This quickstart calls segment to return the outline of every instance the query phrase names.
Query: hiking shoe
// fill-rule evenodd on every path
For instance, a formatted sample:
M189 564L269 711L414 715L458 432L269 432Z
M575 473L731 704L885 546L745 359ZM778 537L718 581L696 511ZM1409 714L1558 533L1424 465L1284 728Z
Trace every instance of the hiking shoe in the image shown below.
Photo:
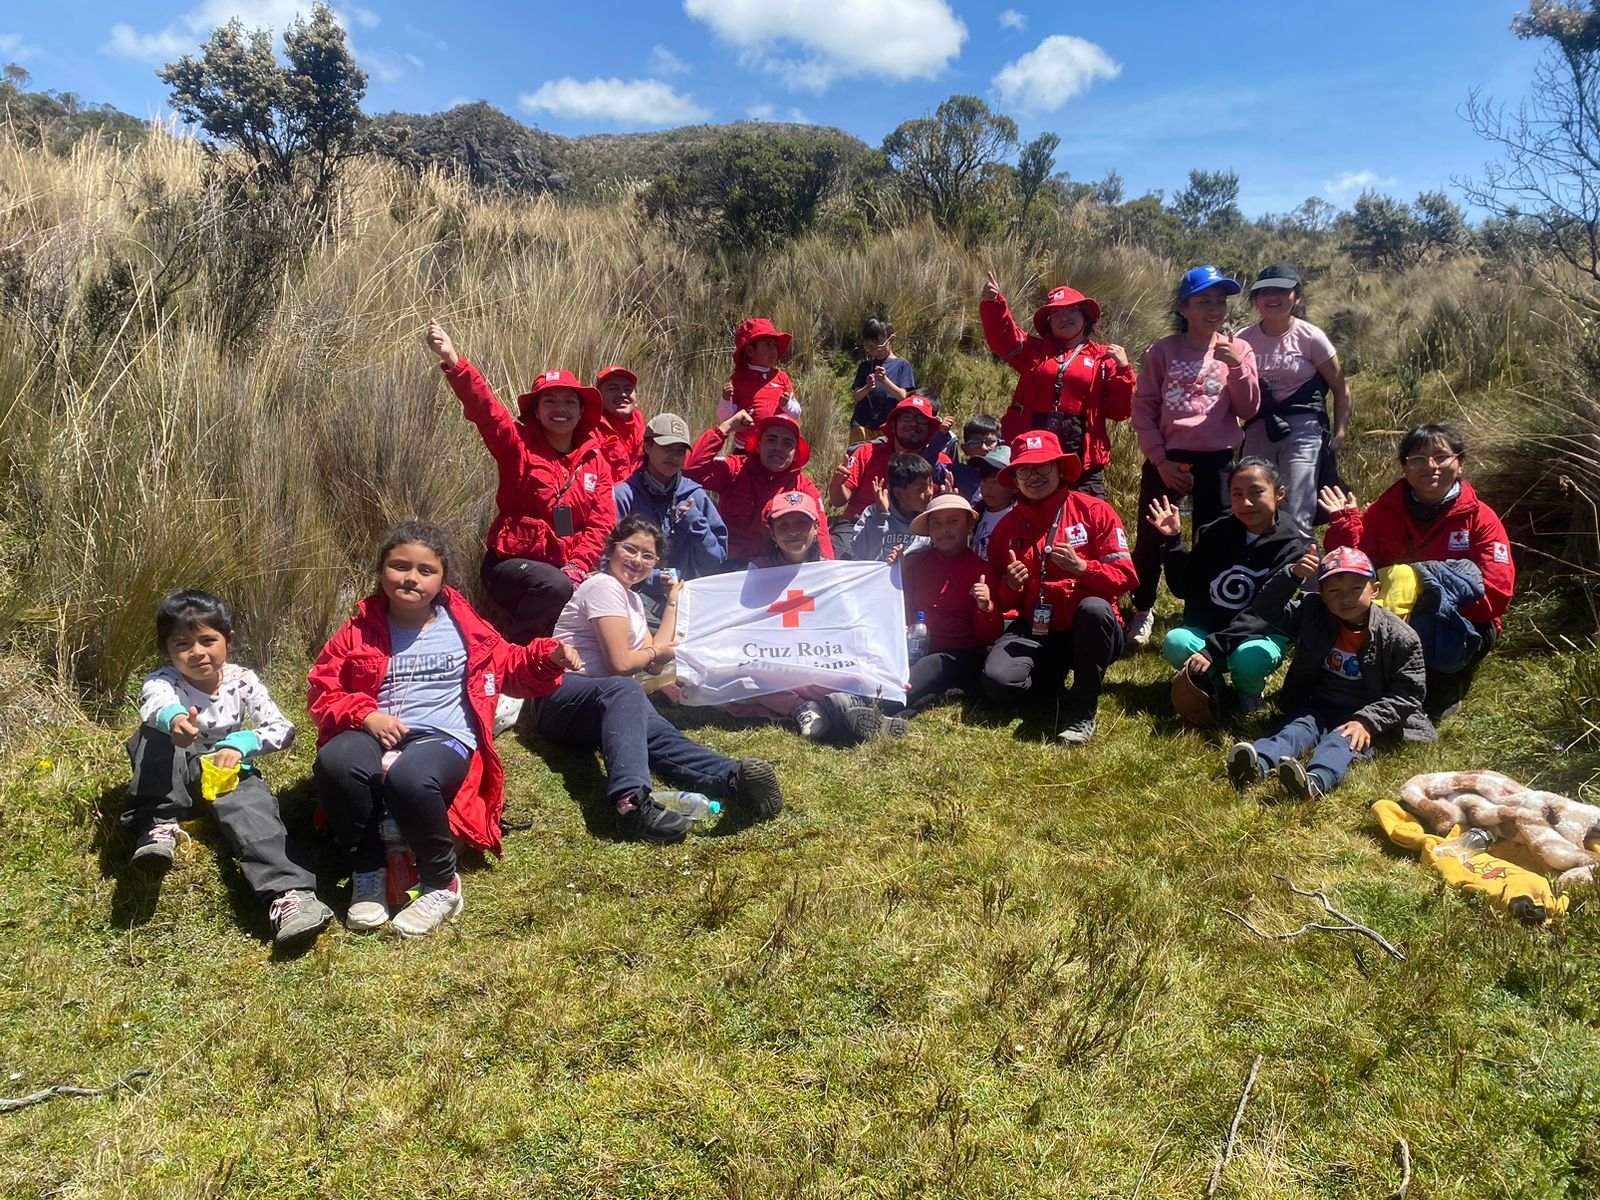
M648 789L640 790L617 801L616 807L620 831L625 838L663 845L673 844L683 840L690 830L693 822L685 815L669 811L651 796Z
M1058 734L1058 741L1065 746L1076 747L1088 744L1097 733L1097 721L1095 716L1091 715L1068 722Z
M820 740L827 736L831 728L831 722L821 706L816 701L808 701L800 706L793 715L801 735L809 740Z
M1148 645L1154 632L1155 616L1153 609L1135 609L1129 613L1127 621L1127 636L1130 641L1142 648Z
M351 876L352 891L345 922L346 927L353 931L368 931L380 928L389 922L390 914L387 904L387 868L379 868L373 871L355 872Z
M1279 781L1292 797L1300 800L1313 801L1323 799L1324 789L1314 774L1307 771L1304 765L1296 758L1285 756L1278 759L1277 776Z
M280 894L271 904L268 915L274 931L274 943L281 946L318 934L330 924L334 917L332 910L309 889L294 889Z
M1236 790L1242 791L1264 779L1265 775L1259 755L1251 742L1237 742L1230 749L1227 759L1227 770L1229 781Z
M740 804L759 820L771 820L781 813L784 803L776 771L772 764L759 758L743 758L737 764L734 776L734 792Z
M177 842L182 832L177 822L163 821L154 824L141 838L132 853L131 860L136 865L154 870L164 870L173 864Z
M515 726L520 718L524 705L523 699L501 694L497 701L494 718L492 724L492 736L496 736Z
M392 919L391 928L402 937L408 938L424 936L432 932L442 923L457 916L464 906L460 877L456 874L447 886L438 888L425 888L422 893Z

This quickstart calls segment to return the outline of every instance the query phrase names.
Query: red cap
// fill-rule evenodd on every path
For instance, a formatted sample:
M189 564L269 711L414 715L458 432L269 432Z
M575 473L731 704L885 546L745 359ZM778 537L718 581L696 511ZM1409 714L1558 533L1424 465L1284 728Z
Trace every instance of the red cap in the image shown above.
M735 337L733 358L735 366L746 366L745 351L750 343L762 337L771 337L776 340L778 348L778 356L780 360L787 354L792 339L790 334L777 330L771 321L765 318L749 318L741 323L735 330Z
M624 366L614 364L605 367L600 370L596 378L596 386L604 382L610 375L621 375L627 378L632 384L637 385L639 376Z
M1370 579L1377 579L1377 573L1368 555L1358 549L1348 546L1334 548L1321 558L1317 574L1318 582L1334 574L1347 573L1354 573Z
M891 429L894 421L904 412L918 412L930 422L937 421L932 399L924 394L912 393L903 398L890 412L884 423L884 429Z
M1004 486L1015 487L1016 469L1022 466L1039 465L1051 462L1060 462L1063 481L1069 483L1077 480L1082 471L1082 462L1078 455L1063 451L1055 434L1046 430L1033 430L1020 435L1010 443L1011 457L1009 465L999 473L998 479Z
M809 516L820 526L821 516L816 500L807 493L799 491L791 491L777 493L768 503L763 513L763 520L770 527L778 517L789 513L800 512Z
M1096 301L1069 287L1064 286L1053 289L1048 295L1045 301L1034 313L1033 322L1036 331L1042 336L1050 336L1048 321L1049 314L1053 311L1078 306L1084 308L1087 323L1092 324L1098 321L1101 315L1100 307Z
M777 428L785 429L793 433L796 439L796 449L795 458L788 469L796 471L801 470L809 462L811 451L797 421L786 413L778 412L761 419L751 428L744 443L748 453L752 455L757 454L759 441L763 433L770 429Z

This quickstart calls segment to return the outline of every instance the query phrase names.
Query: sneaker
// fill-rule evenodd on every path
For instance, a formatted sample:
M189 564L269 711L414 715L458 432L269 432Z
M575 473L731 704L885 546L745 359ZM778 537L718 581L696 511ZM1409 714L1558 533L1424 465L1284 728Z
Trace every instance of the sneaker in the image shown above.
M1062 745L1073 747L1087 745L1097 733L1097 719L1091 715L1067 723L1058 735L1058 740Z
M163 870L171 866L175 857L177 841L183 834L177 822L163 821L155 823L141 838L132 853L131 860L134 864L154 870Z
M1227 759L1227 771L1230 782L1235 789L1242 791L1254 784L1261 782L1265 776L1259 755L1251 742L1237 742L1231 747Z
M1253 714L1265 707L1265 699L1262 693L1238 693L1238 703L1240 712L1245 715Z
M1146 647L1150 642L1155 628L1155 615L1153 609L1135 609L1129 613L1127 621L1127 635L1129 640L1140 647Z
M497 701L494 718L492 724L492 736L496 736L516 725L522 713L524 705L523 699L501 694Z
M866 706L849 710L845 721L856 742L865 742L881 737L904 737L909 733L910 727L909 721L902 717L890 717L873 708Z
M802 736L810 740L821 740L830 732L831 724L828 716L816 701L807 701L795 711L794 718Z
M1277 766L1277 776L1279 781L1293 798L1309 801L1321 800L1324 795L1324 789L1314 774L1307 771L1304 765L1296 758L1285 756L1279 759Z
M773 819L782 812L784 802L775 768L767 761L757 758L745 758L738 761L734 777L734 792L742 806L762 821Z
M690 830L692 823L688 816L669 811L651 797L647 788L618 800L616 806L620 829L624 837L662 845L673 844L683 840Z
M320 934L334 919L333 911L309 889L295 889L280 894L269 907L269 919L273 927L275 944L280 946Z
M432 932L442 923L457 916L464 906L460 877L455 875L447 887L426 889L392 919L391 928L401 936L407 938L424 936Z
M353 931L368 931L380 928L389 922L390 913L387 903L387 872L384 867L373 871L354 872L351 878L352 888L350 901L345 922L347 928Z

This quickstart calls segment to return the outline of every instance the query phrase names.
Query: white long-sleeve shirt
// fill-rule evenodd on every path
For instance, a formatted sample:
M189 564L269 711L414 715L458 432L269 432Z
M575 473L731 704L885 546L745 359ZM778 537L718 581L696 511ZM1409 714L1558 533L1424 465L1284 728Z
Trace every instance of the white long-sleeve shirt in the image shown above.
M205 754L223 747L236 749L245 757L284 749L292 743L297 729L281 712L254 671L231 662L224 664L222 681L216 694L210 695L190 684L173 666L165 666L147 676L142 684L139 714L142 722L169 734L173 721L193 707L200 711L196 720L201 731L195 745ZM254 728L246 728L247 716Z

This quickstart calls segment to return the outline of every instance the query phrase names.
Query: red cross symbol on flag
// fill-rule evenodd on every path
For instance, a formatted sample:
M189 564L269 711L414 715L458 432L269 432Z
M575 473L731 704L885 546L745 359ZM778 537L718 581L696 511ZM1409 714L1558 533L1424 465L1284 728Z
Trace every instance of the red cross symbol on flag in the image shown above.
M766 610L770 613L782 613L782 625L786 628L797 628L800 623L800 612L815 612L814 599L807 596L803 590L789 590L785 599L776 601Z

